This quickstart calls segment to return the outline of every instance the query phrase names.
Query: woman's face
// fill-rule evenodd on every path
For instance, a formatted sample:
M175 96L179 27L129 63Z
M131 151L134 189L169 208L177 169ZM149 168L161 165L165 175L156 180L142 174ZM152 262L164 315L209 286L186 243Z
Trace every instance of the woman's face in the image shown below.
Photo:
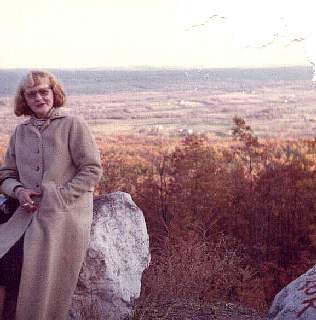
M31 87L25 87L24 90L24 94L28 107L33 111L36 116L40 118L44 118L49 112L53 106L54 104L54 97L53 92L51 88L48 83L41 83L41 84Z

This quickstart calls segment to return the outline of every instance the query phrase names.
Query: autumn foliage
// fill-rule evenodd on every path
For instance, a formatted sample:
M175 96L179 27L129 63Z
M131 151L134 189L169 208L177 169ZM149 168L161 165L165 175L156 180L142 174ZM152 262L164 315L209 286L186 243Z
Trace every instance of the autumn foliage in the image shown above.
M105 172L99 192L125 191L130 193L137 204L144 212L150 236L153 260L144 277L142 299L165 299L170 298L193 299L201 301L212 301L219 299L238 302L261 309L268 307L276 293L285 285L314 264L316 243L316 182L315 175L316 153L316 140L276 141L260 141L242 118L235 118L232 132L235 139L229 143L222 144L209 140L207 136L190 135L180 141L162 137L118 137L100 141Z
M181 139L162 136L106 136L98 138L104 170L104 175L96 192L103 193L121 191L128 192L144 213L150 237L152 264L145 273L140 301L146 303L168 299L184 299L205 302L220 300L235 302L263 310L268 307L274 296L281 288L313 265L316 257L316 140L266 141L258 139L243 119L235 117L232 132L234 139L228 143L215 142L203 135L190 135Z

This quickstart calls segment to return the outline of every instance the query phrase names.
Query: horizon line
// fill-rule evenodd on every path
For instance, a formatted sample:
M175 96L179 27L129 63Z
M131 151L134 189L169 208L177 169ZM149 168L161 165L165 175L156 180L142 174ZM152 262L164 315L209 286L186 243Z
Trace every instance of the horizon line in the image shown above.
M238 69L275 69L298 68L314 68L311 64L304 64L299 65L282 65L260 66L246 66L224 67L198 66L190 66L192 67L184 66L145 66L130 66L100 67L0 67L0 71L15 71L36 70L50 70L73 71L110 71L123 70L129 71L161 70L202 70L200 69L208 70L212 69L213 70Z

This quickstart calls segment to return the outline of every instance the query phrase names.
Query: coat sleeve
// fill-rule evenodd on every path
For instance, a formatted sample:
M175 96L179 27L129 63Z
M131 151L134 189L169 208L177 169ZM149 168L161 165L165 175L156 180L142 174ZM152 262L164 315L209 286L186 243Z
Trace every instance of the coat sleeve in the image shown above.
M74 165L77 167L77 172L75 176L60 189L60 191L66 202L66 203L70 204L81 195L86 192L93 192L95 186L99 181L102 175L102 168L99 151L94 138L92 135L86 122L78 118L73 118L73 121L69 136L69 148Z
M16 198L14 191L16 187L21 186L23 187L19 180L19 176L16 163L15 146L17 128L10 139L9 144L5 156L3 165L0 168L0 186L1 192L11 197Z

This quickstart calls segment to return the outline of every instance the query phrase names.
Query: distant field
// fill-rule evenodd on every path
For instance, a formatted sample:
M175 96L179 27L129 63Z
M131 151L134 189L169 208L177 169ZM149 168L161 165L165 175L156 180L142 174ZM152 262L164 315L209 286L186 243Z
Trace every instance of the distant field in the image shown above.
M87 94L83 92L78 93L78 89L85 86L76 77L77 84L74 90L66 90L70 92L65 110L67 113L83 116L89 123L94 132L98 135L129 134L154 135L159 134L177 136L193 133L205 133L216 139L226 139L230 137L233 117L237 115L244 118L259 136L264 137L291 138L316 136L316 89L312 84L307 71L291 70L278 74L272 72L262 75L259 70L243 79L241 71L235 75L236 79L230 79L228 73L225 79L209 79L205 70L202 78L194 74L195 78L187 80L182 78L184 74L189 78L191 74L181 73L160 74L155 78L156 73L127 73L129 83L123 80L123 75L116 79L114 90L108 89L112 74L106 74L107 78L103 81L109 85L102 91L102 79L96 82L98 86L95 94L93 90L93 76L87 83L91 88L86 88ZM12 94L6 95L1 94L0 99L0 133L3 137L8 135L13 129L15 125L24 119L16 119L12 112ZM72 84L71 78L65 76L64 83ZM119 83L122 83L123 89L119 90ZM295 79L303 73L302 79ZM284 77L285 80L280 79L280 74ZM168 79L172 76L175 80Z
M306 88L293 88L288 86L275 88L264 88L251 92L213 92L206 89L201 89L197 91L178 91L167 94L163 92L138 92L137 95L126 93L118 93L103 95L69 96L65 112L82 116L88 121L96 135L109 134L138 133L146 135L162 134L175 135L185 135L191 132L198 133L206 133L217 138L229 137L232 124L232 118L236 115L245 118L259 136L287 138L285 137L314 136L316 132L316 91L311 86ZM24 119L18 119L13 115L11 105L12 97L1 97L0 102L0 118L1 124L0 133L5 136L12 131L15 125Z

